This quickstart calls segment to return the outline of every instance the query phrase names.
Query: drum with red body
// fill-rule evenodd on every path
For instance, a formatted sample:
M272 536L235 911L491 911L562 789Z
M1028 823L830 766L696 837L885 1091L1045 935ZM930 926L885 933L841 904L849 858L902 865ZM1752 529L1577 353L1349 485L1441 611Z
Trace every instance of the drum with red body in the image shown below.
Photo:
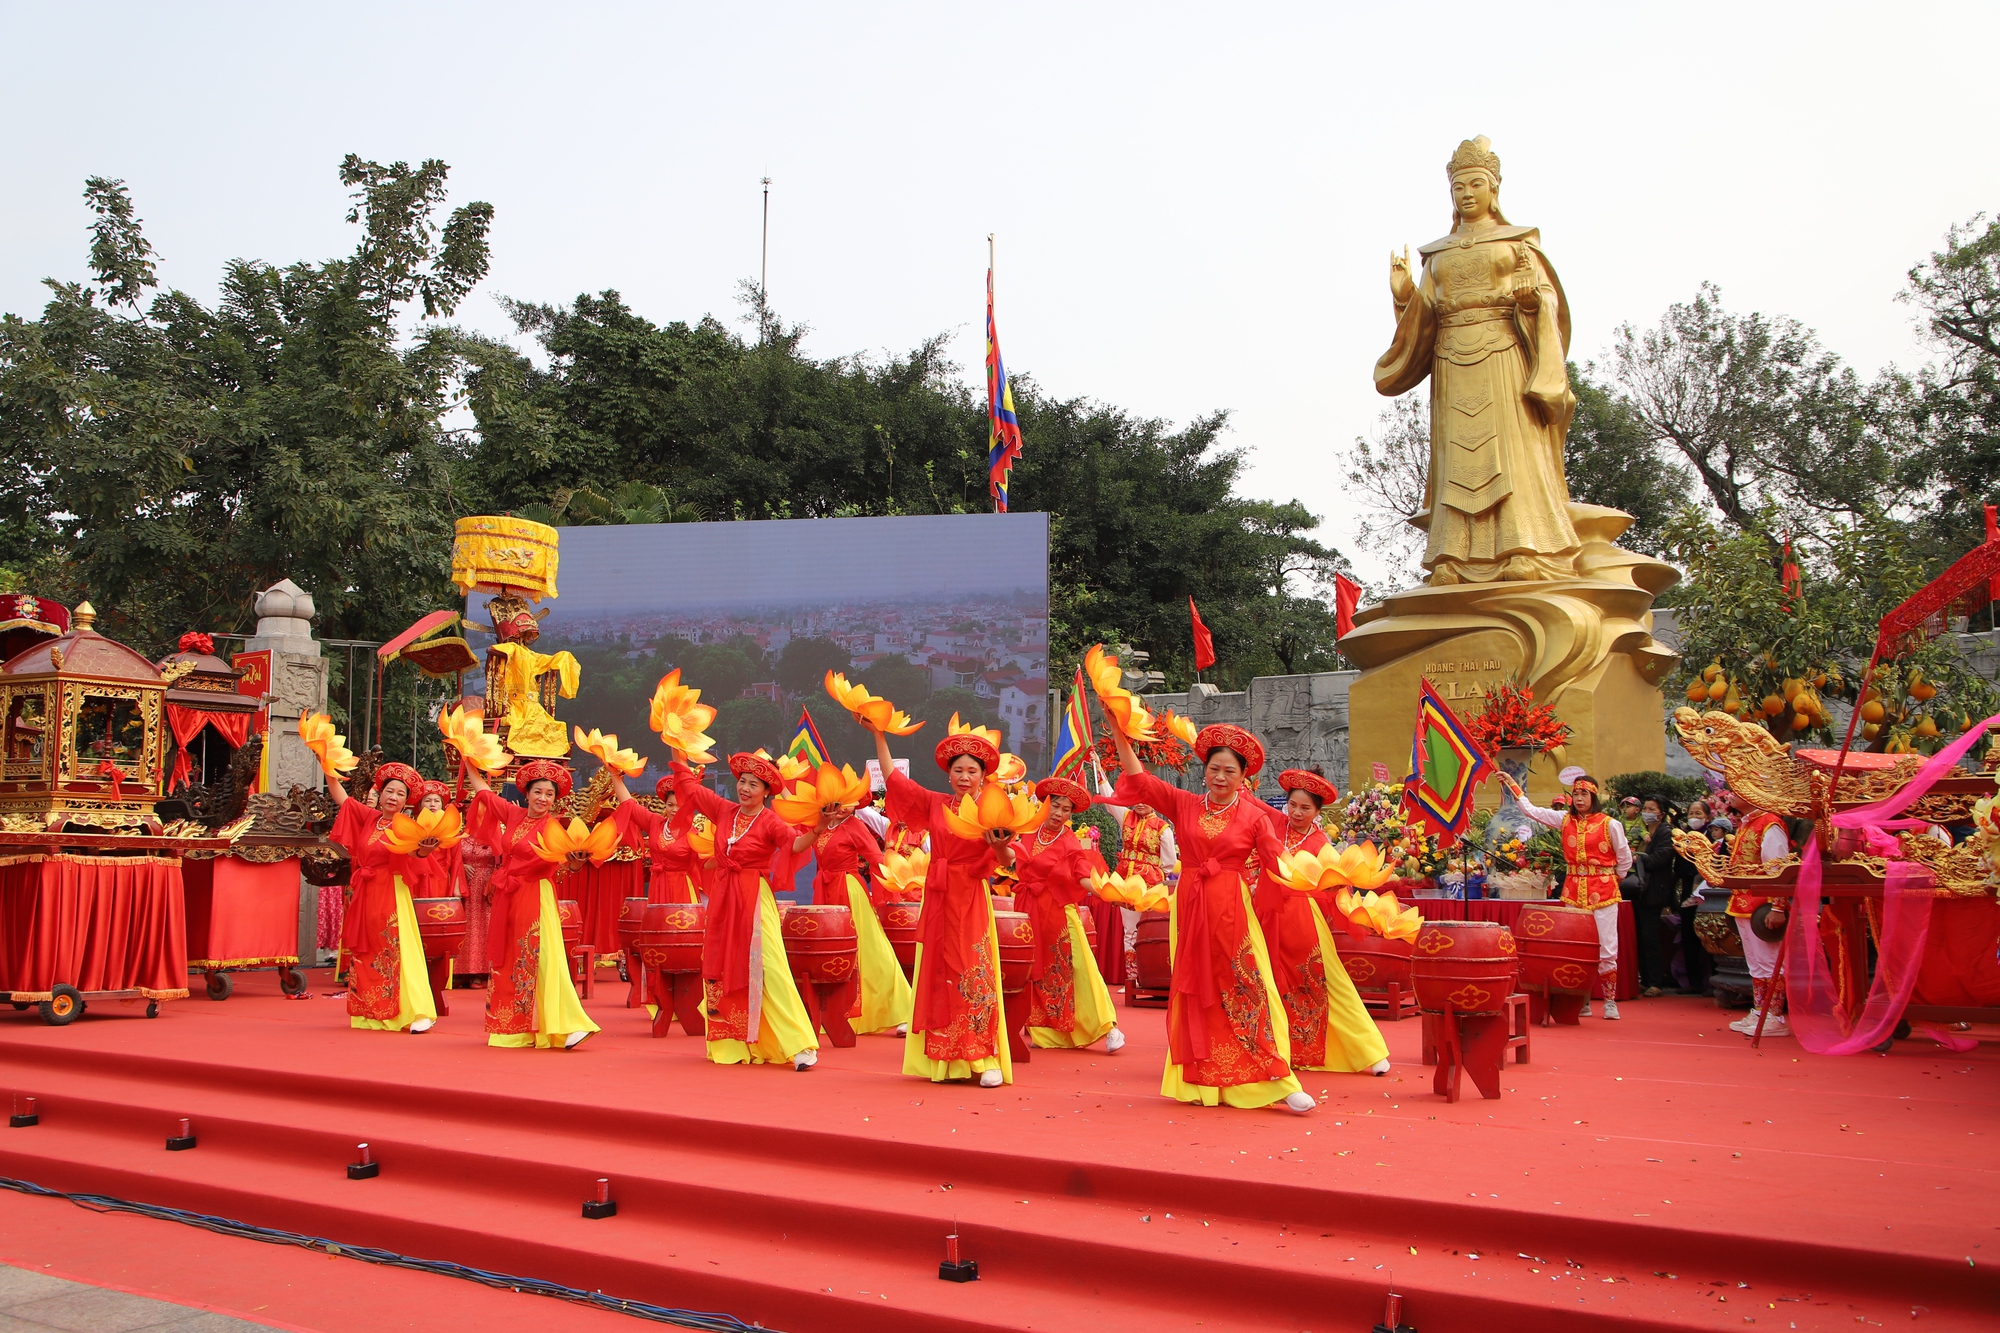
M1015 910L1015 898L1011 895L995 894L990 896L991 905L995 913L1005 911L1010 912Z
M857 969L858 939L849 906L789 904L781 906L781 925L788 962L793 976L801 982L836 984L852 979Z
M557 905L562 931L565 953L581 945L583 937L583 918L579 902L573 900L558 900Z
M413 898L412 903L426 960L451 957L465 941L469 928L466 904L463 898L449 897Z
M1549 903L1536 903L1524 907L1512 928L1518 948L1521 985L1528 987L1548 986L1554 992L1588 996L1591 989L1600 949L1594 914L1586 910Z
M1393 983L1405 991L1412 991L1412 972L1413 940L1393 940L1373 935L1357 940L1343 932L1336 936L1336 948L1341 962L1357 989L1368 991L1385 991Z
M634 937L634 949L643 965L664 973L701 973L705 932L705 905L693 903L648 903L640 928Z
M1163 910L1143 912L1137 924L1135 947L1138 988L1145 991L1163 993L1171 988L1172 970L1169 912Z
M621 948L629 953L634 946L637 935L642 927L648 900L645 896L627 896L622 900L620 913L617 923L617 934Z
M1419 1008L1428 1012L1454 1012L1462 1014L1492 1014L1500 1012L1514 989L1519 967L1516 942L1510 930L1495 921L1426 921L1416 938L1412 959L1412 977Z
M885 902L880 908L878 914L884 932L907 978L913 978L915 965L922 908L921 900Z
M1014 993L1025 989L1031 977L1034 963L1035 935L1032 920L1026 913L996 910L994 915L1001 967L1002 993Z

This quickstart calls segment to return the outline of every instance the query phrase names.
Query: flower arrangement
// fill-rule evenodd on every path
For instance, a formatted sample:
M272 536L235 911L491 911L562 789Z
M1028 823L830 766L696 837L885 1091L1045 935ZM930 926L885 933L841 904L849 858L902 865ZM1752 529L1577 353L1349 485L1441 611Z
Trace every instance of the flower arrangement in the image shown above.
M1556 753L1566 745L1570 732L1568 725L1558 720L1551 704L1535 704L1533 689L1508 681L1499 685L1488 695L1485 709L1467 720L1467 727L1474 740L1490 755L1507 748L1525 748L1540 753Z
M1147 768L1181 772L1192 759L1192 750L1173 736L1156 734L1152 739L1132 741L1134 752ZM1115 782L1120 763L1112 737L1108 730L1096 737L1095 748L1098 763Z
M1340 842L1347 845L1371 843L1384 847L1399 838L1407 822L1402 809L1403 786L1395 783L1376 783L1370 786L1356 787L1339 813Z

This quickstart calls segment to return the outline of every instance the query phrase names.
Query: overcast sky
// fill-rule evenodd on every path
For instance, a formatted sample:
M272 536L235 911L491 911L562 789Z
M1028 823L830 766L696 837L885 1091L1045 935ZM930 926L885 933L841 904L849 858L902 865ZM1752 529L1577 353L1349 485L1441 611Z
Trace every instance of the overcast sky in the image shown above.
M1949 225L1997 204L1990 67L2000 24L1995 5L1476 5L446 5L343 2L337 5L0 5L0 75L12 113L0 153L0 311L39 310L43 276L83 277L87 242L80 184L92 172L127 179L170 283L210 298L225 260L327 258L352 249L336 167L342 155L448 161L455 198L495 204L493 273L459 318L490 333L510 331L494 295L553 302L612 286L649 319L735 318L735 284L758 273L760 177L773 177L769 285L778 312L810 326L813 354L890 353L945 331L969 381L978 378L987 233L999 235L999 323L1008 363L1056 394L1090 396L1173 421L1225 407L1252 460L1251 494L1305 500L1339 541L1349 529L1339 454L1382 410L1368 372L1391 334L1385 257L1447 230L1446 158L1463 137L1487 133L1503 161L1502 205L1513 222L1538 226L1573 305L1577 359L1597 357L1620 322L1649 323L1712 278L1732 308L1795 315L1866 373L1926 356L1896 292Z

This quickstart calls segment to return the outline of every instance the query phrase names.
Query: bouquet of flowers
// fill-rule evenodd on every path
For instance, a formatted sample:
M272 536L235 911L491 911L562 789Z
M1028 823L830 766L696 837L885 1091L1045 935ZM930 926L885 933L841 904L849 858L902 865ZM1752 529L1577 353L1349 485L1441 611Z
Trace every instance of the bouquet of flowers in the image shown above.
M1510 681L1501 684L1488 696L1485 710L1467 719L1467 727L1474 740L1490 755L1507 748L1526 748L1539 753L1556 753L1565 746L1570 734L1569 727L1557 719L1552 704L1535 704L1533 690Z
M1400 838L1407 822L1402 809L1403 786L1395 783L1377 783L1355 789L1339 813L1340 842L1344 845L1371 843L1384 847Z

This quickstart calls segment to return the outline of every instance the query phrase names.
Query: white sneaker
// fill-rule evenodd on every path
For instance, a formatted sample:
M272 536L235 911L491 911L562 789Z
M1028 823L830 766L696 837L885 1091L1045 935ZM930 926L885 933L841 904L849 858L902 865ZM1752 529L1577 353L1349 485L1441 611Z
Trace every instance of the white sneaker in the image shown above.
M1374 1076L1384 1076L1391 1067L1391 1062L1385 1057L1368 1068L1367 1072Z
M906 1022L898 1024L895 1030L895 1035L899 1037L906 1037L909 1033L909 1024Z
M794 1058L794 1067L796 1072L805 1072L816 1066L818 1058L816 1049L810 1049L799 1052Z
M1618 1020L1620 1016L1616 999L1606 999L1603 1016L1607 1020Z
M989 1069L981 1074L977 1084L982 1088L990 1089L1002 1086L1004 1079L1002 1071L998 1069Z
M1588 1017L1592 1016L1592 1007L1591 1002L1586 1001L1580 1011L1580 1017Z
M578 1046L591 1034L585 1031L578 1031L567 1035L564 1045L564 1049L572 1049Z
M1106 1039L1106 1050L1107 1054L1117 1053L1126 1043L1126 1038L1120 1029L1113 1027Z
M435 1024L435 1019L416 1019L411 1025L409 1031L414 1034L419 1034L429 1031Z
M1284 1103L1287 1108L1297 1114L1306 1114L1316 1109L1317 1103L1311 1094L1300 1091L1287 1096Z
M1771 1015L1766 1019L1762 1035L1766 1037L1791 1035L1789 1025L1784 1015ZM1754 1026L1749 1032L1754 1036L1755 1032Z
M1728 1025L1730 1030L1747 1035L1754 1031L1759 1015L1759 1010L1751 1009L1742 1018Z

